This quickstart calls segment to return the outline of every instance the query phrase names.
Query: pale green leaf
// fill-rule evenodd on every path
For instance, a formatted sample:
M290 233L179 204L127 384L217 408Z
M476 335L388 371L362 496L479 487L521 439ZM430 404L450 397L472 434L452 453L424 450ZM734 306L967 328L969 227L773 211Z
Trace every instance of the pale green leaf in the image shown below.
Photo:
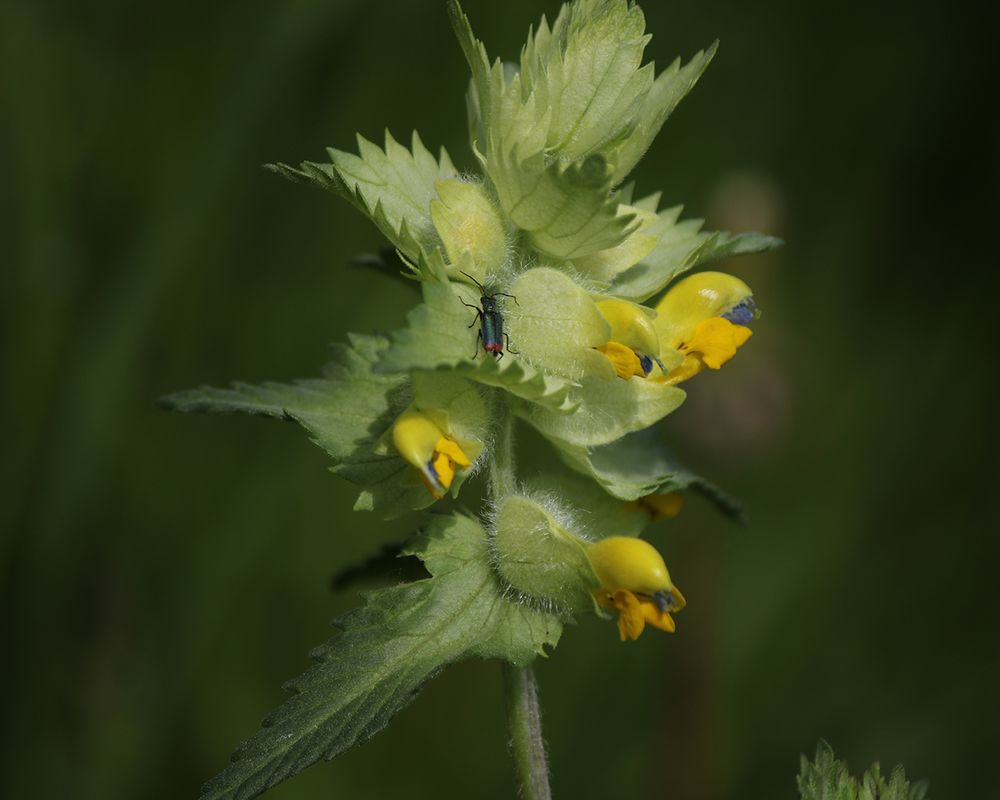
M334 345L334 360L324 368L323 378L298 381L292 384L266 383L259 385L236 383L230 388L203 387L168 395L159 401L164 408L184 412L219 413L242 413L267 416L297 422L305 428L314 442L324 449L335 462L332 471L364 489L356 507L393 516L428 506L434 499L411 473L411 467L392 451L380 446L395 419L412 401L412 393L407 376L375 373L372 367L389 343L382 337L352 335L350 345Z
M637 206L624 205L624 200L621 209L635 215L638 225L621 243L614 247L593 253L589 256L574 258L571 265L589 281L608 287L617 275L646 258L657 246L659 238L659 219L654 210L645 210Z
M376 734L396 713L411 702L427 680L447 664L469 658L501 658L522 667L557 643L562 628L559 618L508 599L489 563L485 530L475 521L462 515L436 518L408 552L422 559L432 578L368 593L365 605L335 621L336 635L311 653L316 664L306 673L285 685L295 694L264 720L264 727L234 753L230 766L203 787L202 800L250 800L321 759L331 759Z
M457 39L472 73L471 85L467 96L467 100L473 149L483 151L487 150L487 140L490 129L499 115L499 107L505 86L503 66L498 59L491 64L484 45L475 37L468 19L457 0L447 0L447 9Z
M576 160L596 152L603 152L628 136L653 84L653 65L641 66L644 48L650 37L645 34L645 19L639 7L622 0L609 0L599 4L572 4L565 23L557 22L557 47L535 47L533 58L545 57L528 71L532 79L526 90L537 96L539 105L552 110L545 150L563 160Z
M611 191L610 167L603 155L595 154L575 163L548 162L542 153L533 153L522 159L519 147L509 151L493 147L487 167L495 186L502 206L512 222L527 233L531 245L541 253L559 259L582 257L619 245L638 225L635 215L620 207L617 194Z
M688 490L696 491L710 501L719 510L740 524L745 523L744 512L739 502L712 483L678 463L653 431L642 430L626 436L610 444L589 448L562 444L558 450L566 463L583 474L592 477L609 494L624 501L633 501L649 495Z
M732 234L724 232L700 231L704 220L694 219L679 221L682 206L675 206L659 212L655 223L643 228L642 234L656 237L657 243L650 253L638 263L616 276L608 289L609 294L638 302L648 299L666 287L670 282L683 273L731 256L763 252L780 246L782 241L774 237L753 233Z
M557 446L568 445L572 448L592 448L611 443L630 433L647 428L677 408L685 399L685 392L677 387L636 377L625 380L615 377L595 377L587 376L571 393L571 399L580 404L576 411L569 415L555 414L541 407L518 404L514 410Z
M627 177L645 153L669 116L688 92L692 89L716 53L718 46L717 40L707 50L699 51L683 68L679 57L667 69L660 73L643 102L641 112L635 120L632 130L615 155L614 183L619 183Z
M396 247L412 259L418 259L421 248L428 251L441 244L431 217L431 203L437 196L435 185L436 181L457 178L458 173L444 149L437 160L425 147L415 131L412 138L412 151L402 146L386 130L384 150L358 135L359 156L328 147L329 163L304 162L298 169L282 164L270 166L273 170L287 177L316 184L322 188L331 189L347 199L371 219Z

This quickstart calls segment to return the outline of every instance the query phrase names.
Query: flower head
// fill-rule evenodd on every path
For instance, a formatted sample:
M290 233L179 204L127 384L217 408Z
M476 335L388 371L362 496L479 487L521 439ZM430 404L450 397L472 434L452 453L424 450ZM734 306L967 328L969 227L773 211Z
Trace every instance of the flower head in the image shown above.
M427 415L416 411L407 411L398 417L392 428L393 443L400 456L416 468L421 479L431 494L437 499L443 497L454 481L457 467L468 468L472 461L455 440L446 435Z
M618 628L622 641L638 639L647 623L667 632L675 631L675 622L669 613L681 610L687 603L679 590L672 583L668 571L660 553L646 541L633 537L613 536L601 540L589 546L588 557L601 585L593 593L600 606L619 611Z

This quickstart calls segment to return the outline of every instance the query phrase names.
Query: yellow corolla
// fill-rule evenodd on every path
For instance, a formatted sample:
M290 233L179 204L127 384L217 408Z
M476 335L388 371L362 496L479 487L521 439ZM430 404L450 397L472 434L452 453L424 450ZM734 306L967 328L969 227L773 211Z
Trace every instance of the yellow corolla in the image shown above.
M659 552L646 541L637 538L616 536L603 539L589 546L587 554L601 585L593 592L600 606L618 611L618 627L621 641L638 639L647 623L667 632L675 631L675 624L670 612L680 611L686 604L684 597L672 583L668 570Z
M756 308L750 287L737 278L720 272L702 272L684 279L671 288L656 306L657 316L653 323L664 352L673 351L678 354L678 363L667 373L666 382L676 384L694 376L706 367L713 369L720 369L753 334L748 325L756 317Z
M610 341L596 349L610 360L620 378L627 379L634 376L643 377L649 376L655 363L659 363L660 344L658 336L649 315L638 305L617 299L609 299L596 302L597 309L612 328Z
M416 468L420 477L430 493L437 499L442 498L452 484L455 476L456 468L468 468L472 461L455 440L446 435L428 416L416 411L408 411L399 416L393 426L392 435L395 447L400 456Z

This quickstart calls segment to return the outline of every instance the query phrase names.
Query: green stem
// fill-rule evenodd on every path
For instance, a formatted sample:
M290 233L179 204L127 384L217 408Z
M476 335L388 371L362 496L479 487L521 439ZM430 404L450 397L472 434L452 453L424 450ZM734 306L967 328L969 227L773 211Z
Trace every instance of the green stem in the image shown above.
M508 724L517 778L523 800L551 800L547 764L541 727L541 717L537 694L537 684L532 667L518 668L505 661L503 665L503 672ZM493 409L496 431L490 460L489 491L492 500L497 503L516 490L514 451L513 418L507 398L498 393Z
M503 665L503 670L508 723L517 777L524 800L552 800L548 777L548 768L542 736L540 709L537 694L537 684L532 667L518 668L505 661Z
M498 502L516 490L515 472L513 419L508 400L498 391L495 396L495 401L491 410L495 419L495 431L489 469L489 491L491 500Z

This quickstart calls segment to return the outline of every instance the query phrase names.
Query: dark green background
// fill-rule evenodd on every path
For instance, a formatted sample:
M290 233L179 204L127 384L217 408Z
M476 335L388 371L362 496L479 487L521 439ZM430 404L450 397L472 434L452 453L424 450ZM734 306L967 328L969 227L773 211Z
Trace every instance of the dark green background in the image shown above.
M309 377L348 330L392 329L415 297L405 285L345 266L350 255L379 246L377 231L344 203L262 172L261 162L321 157L325 144L352 150L354 130L377 140L386 125L401 139L416 127L430 146L446 145L460 166L473 166L464 138L466 70L440 2L301 0L250 4L12 1L0 6L0 179L3 453L0 489L0 660L3 672L0 795L12 798L191 798L282 696L280 682L307 667L306 651L327 636L326 621L356 603L355 592L331 593L331 574L414 526L350 512L354 492L325 471L325 456L292 426L240 418L185 418L155 410L155 396L202 383ZM693 498L680 518L650 532L690 601L673 637L654 633L622 646L612 625L585 619L538 669L557 797L792 798L798 757L825 736L856 770L875 758L930 779L935 798L983 796L996 740L998 658L995 485L997 142L996 46L988 27L956 3L730 3L647 3L651 56L661 65L721 38L720 54L637 170L639 192L657 189L718 227L755 225L788 239L782 252L727 265L752 284L764 312L752 341L723 372L700 377L667 427L685 460L746 500L752 525L737 530ZM315 766L271 797L512 797L498 664L470 663L448 669L378 738L333 763ZM515 57L529 23L556 3L468 2L468 13L495 55Z

